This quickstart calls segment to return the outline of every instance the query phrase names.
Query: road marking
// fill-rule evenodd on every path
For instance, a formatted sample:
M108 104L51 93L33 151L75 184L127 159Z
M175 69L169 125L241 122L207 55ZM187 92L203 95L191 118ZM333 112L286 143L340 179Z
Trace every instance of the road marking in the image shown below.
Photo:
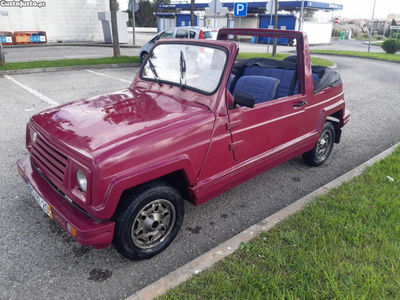
M97 72L90 70L85 70L88 72L96 74L100 76L102 76L110 78L121 81L127 83L132 83L132 81L127 81L129 80L122 79L112 76Z
M5 78L13 82L22 88L29 92L43 101L49 104L53 107L53 106L57 106L60 104L38 92L23 84L11 77L7 75L4 75Z

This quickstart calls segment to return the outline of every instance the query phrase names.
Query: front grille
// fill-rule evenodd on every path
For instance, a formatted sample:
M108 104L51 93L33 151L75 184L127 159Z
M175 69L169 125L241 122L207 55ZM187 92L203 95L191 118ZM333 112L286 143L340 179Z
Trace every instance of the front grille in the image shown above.
M64 181L68 158L53 147L45 141L41 137L37 136L36 142L32 143L32 155L36 162L38 166L45 175L51 175L55 178L62 183Z

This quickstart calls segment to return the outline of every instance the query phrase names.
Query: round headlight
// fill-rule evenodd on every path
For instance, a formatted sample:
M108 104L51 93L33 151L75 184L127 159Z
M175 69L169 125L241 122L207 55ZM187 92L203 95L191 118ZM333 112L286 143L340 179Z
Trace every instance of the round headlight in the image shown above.
M87 188L87 181L86 177L81 170L77 170L76 174L76 178L78 183L79 188L84 192L86 192Z

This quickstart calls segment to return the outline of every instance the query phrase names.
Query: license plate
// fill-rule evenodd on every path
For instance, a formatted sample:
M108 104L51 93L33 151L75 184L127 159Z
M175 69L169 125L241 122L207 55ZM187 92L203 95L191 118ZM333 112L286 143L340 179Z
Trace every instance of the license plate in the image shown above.
M47 215L52 219L53 219L53 217L51 207L50 205L46 203L46 202L35 190L28 181L28 188L30 192L31 193L38 204Z

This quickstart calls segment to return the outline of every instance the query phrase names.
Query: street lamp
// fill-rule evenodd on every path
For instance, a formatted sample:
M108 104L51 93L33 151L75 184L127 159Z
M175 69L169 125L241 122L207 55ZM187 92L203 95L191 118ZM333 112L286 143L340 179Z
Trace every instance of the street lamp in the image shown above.
M370 29L369 40L368 48L368 52L370 52L371 41L372 37L373 25L374 15L376 0L374 0L374 4L373 8L372 17Z

